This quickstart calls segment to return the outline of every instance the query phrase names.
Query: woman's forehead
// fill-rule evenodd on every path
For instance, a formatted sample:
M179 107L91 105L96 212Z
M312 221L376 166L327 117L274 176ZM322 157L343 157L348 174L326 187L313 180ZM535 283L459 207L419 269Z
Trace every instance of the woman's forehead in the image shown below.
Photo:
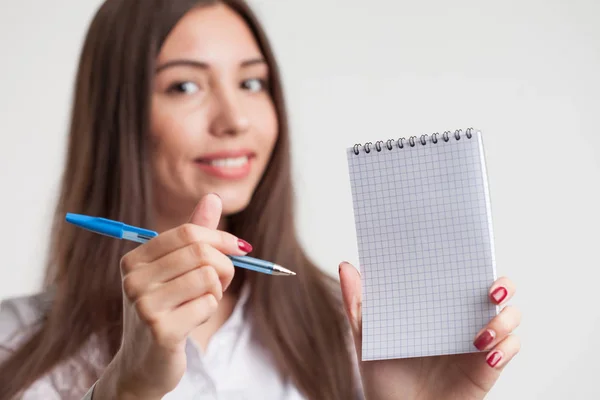
M260 57L261 53L253 34L243 18L227 6L219 4L219 5L199 7L190 11L177 23L164 42L159 55L159 62L166 62L174 58L181 58L196 59L211 64L232 63L238 65L245 60Z

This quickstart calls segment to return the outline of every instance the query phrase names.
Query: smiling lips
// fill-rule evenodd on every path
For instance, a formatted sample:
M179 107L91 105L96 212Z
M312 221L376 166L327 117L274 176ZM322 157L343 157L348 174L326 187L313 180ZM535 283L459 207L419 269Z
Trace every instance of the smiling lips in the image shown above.
M248 150L239 150L237 151L226 151L208 154L196 159L195 162L202 170L209 174L222 179L241 179L246 177L250 173L252 160L255 158L255 154Z

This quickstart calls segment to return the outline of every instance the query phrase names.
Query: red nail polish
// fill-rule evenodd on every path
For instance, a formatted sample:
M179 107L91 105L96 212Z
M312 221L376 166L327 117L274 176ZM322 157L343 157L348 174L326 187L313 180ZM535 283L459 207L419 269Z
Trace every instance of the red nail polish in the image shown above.
M496 352L492 352L487 358L486 361L491 368L495 367L502 358L502 356L499 351L494 351Z
M241 239L238 239L238 247L243 251L247 253L251 252L253 248L249 243Z
M490 330L486 330L475 340L474 345L478 350L483 350L494 340L495 334Z
M491 293L491 295L492 299L498 304L500 304L506 297L508 293L507 294L507 289L501 286L497 288Z

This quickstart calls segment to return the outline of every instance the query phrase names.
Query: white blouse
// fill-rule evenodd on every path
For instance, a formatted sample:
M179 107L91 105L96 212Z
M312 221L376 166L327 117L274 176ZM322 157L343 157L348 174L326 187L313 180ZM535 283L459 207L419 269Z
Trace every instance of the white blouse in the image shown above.
M305 399L292 382L281 378L268 351L252 340L251 324L244 318L243 310L250 290L245 286L231 316L219 330L211 338L205 353L189 338L186 345L187 361L187 370L177 387L162 398L166 400L184 400L188 399L217 400L273 399L290 400ZM92 336L76 356L57 366L46 375L39 379L22 394L21 400L76 400L92 398L94 379L89 372L100 375L110 360L98 337ZM26 339L36 329L36 324L43 316L51 296L47 294L8 299L0 303L0 363ZM360 382L355 359L355 374Z

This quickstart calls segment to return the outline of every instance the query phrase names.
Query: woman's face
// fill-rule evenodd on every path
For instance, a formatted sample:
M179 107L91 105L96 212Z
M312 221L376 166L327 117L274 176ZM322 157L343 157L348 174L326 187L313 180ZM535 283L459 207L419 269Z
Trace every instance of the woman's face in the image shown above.
M222 197L224 215L240 211L247 205L267 165L278 134L278 123L274 105L268 91L269 69L253 35L241 17L226 6L216 5L192 10L181 19L168 36L158 57L152 97L151 118L153 182L159 218L174 221L190 214L195 204L204 194L215 192Z

